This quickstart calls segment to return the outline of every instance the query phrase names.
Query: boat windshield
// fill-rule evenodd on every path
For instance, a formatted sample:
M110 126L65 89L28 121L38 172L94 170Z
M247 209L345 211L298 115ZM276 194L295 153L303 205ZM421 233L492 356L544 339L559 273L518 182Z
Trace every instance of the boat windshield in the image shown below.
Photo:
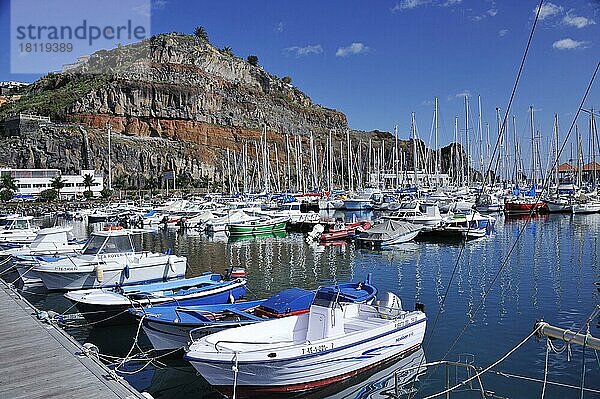
M29 224L27 220L23 219L16 219L11 227L11 229L18 230L24 230L29 228Z
M91 237L86 244L82 252L85 255L94 255L98 253L102 246L102 245L106 239L106 237L97 235L92 235Z
M131 241L128 235L119 235L117 236L112 236L108 238L102 250L103 253L117 253L134 252Z

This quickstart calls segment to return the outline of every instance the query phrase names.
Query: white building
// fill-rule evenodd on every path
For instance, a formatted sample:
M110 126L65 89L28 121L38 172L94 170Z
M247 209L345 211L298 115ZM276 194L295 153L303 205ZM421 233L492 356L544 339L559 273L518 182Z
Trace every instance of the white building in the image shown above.
M83 195L83 192L87 190L84 184L84 176L88 174L93 177L93 183L90 189L94 194L94 196L99 196L104 187L103 184L103 174L90 170L82 170L79 175L62 175L60 170L56 169L8 169L0 168L0 176L9 175L16 179L16 183L18 190L16 195L22 198L33 197L39 196L42 191L52 188L51 181L57 176L61 176L65 183L64 187L60 192L62 198L72 198Z

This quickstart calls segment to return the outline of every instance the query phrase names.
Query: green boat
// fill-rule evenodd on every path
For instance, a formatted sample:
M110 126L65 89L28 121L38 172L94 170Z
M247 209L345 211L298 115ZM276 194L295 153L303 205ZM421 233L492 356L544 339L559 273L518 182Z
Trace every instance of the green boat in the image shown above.
M255 221L249 221L229 224L227 225L230 236L244 236L271 233L282 232L286 230L287 223L290 219L287 217L279 217L275 218L272 218Z

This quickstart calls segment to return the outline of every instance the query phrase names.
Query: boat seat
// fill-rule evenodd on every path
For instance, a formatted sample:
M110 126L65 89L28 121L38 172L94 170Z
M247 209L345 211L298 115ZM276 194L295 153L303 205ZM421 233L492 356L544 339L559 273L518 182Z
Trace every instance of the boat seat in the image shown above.
M369 319L362 319L358 318L346 319L344 324L344 328L347 333L357 332L379 327L383 324L390 322L383 319L372 317L367 318Z

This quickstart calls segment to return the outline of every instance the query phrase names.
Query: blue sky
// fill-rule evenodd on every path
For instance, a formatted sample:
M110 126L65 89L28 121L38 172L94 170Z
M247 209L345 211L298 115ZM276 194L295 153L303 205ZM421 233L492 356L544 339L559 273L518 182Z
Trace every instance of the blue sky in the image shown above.
M420 136L428 141L432 118L434 96L439 97L440 121L440 144L448 143L453 135L454 116L459 116L460 128L464 129L463 93L471 94L472 122L477 120L476 95L482 96L484 122L489 121L492 133L495 128L495 106L505 109L539 1L510 0L504 1L481 0L321 1L310 0L277 2L266 0L227 1L153 0L152 32L192 32L197 24L205 27L212 43L219 47L230 46L238 56L256 54L266 70L280 76L290 75L295 85L310 95L314 102L345 112L352 128L368 130L377 129L390 131L398 124L400 137L408 137L411 112L415 111ZM517 120L519 134L529 138L527 112L530 104L536 108L536 126L546 138L551 136L553 113L558 112L564 135L600 55L600 2L587 0L563 1L557 0L545 3L513 107ZM3 0L0 9L0 26L2 38L0 65L0 80L35 80L37 75L11 75L8 49L8 1ZM598 81L587 103L588 107L600 108L600 89Z

